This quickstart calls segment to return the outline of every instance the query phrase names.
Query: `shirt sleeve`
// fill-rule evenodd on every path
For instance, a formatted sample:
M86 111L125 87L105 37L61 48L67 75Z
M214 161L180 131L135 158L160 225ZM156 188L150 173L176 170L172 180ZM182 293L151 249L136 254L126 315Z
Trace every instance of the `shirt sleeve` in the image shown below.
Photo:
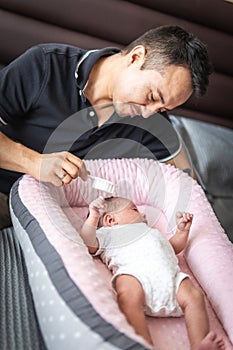
M43 82L45 78L45 56L43 50L39 46L35 46L25 52L0 71L0 115L1 119L4 124L13 123L17 123L17 120L24 117L37 100L43 87Z
M108 230L105 226L104 228L99 228L96 232L96 237L99 243L99 247L95 254L92 255L95 256L101 255L101 253L105 250L108 245L110 237L109 233L108 235Z

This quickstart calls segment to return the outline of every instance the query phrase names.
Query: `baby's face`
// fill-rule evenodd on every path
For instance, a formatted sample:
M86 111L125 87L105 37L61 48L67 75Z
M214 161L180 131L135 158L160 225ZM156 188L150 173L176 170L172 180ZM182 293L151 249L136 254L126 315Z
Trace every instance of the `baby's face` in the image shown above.
M125 200L118 211L114 213L114 215L119 226L120 225L136 223L147 222L146 219L145 215L139 212L138 208L136 206L133 202L126 200Z

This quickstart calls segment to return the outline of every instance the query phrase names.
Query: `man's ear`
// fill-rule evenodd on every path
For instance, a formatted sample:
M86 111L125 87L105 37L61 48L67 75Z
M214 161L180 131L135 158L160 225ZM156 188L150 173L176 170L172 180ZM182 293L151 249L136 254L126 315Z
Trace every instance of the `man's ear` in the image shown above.
M130 64L136 64L140 67L141 67L145 60L146 53L146 49L143 45L139 45L137 46L136 46L131 50L129 54L130 56Z
M103 220L103 226L112 226L117 224L117 223L116 219L114 215L110 213L108 213L104 215Z

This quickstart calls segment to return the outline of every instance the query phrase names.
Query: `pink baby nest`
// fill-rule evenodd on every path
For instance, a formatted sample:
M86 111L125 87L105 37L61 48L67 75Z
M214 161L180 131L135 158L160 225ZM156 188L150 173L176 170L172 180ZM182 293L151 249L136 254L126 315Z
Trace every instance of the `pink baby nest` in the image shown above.
M98 258L91 258L78 233L88 211L88 204L99 195L108 195L92 188L89 180L85 182L79 178L60 188L40 183L26 174L13 187L11 193L11 210L15 231L23 250L36 309L41 329L48 349L56 350L73 349L147 349L146 345L142 338L136 335L134 331L118 308L114 294L111 289L111 274ZM218 221L200 186L186 174L172 166L158 163L153 160L143 159L117 159L113 160L86 160L86 165L91 174L111 181L116 184L114 195L119 195L132 199L146 215L150 225L158 228L169 238L175 230L175 215L177 211L188 211L194 214L188 247L179 256L181 269L189 274L193 280L205 293L211 328L224 338L227 350L233 349L233 305L232 301L233 289L233 247ZM183 317L179 318L155 318L147 317L148 323L157 350L188 350L189 344Z

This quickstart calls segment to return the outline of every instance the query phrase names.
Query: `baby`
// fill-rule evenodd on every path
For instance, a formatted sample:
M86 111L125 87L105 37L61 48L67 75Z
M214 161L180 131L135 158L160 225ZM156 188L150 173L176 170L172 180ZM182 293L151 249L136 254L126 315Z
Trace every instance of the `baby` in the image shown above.
M125 315L128 321L134 328L137 334L141 335L149 344L153 344L146 322L145 315L164 317L184 315L191 347L192 350L225 350L224 341L213 332L209 332L209 323L203 295L193 284L188 275L181 272L176 255L182 251L186 246L193 217L191 213L177 213L177 228L176 232L169 241L157 230L148 226L145 216L139 212L135 204L126 198L118 197L105 198L99 197L89 205L89 215L84 224L81 231L81 236L87 246L90 253L96 255L100 254L103 261L113 273L112 283L117 295L117 299L120 309Z

